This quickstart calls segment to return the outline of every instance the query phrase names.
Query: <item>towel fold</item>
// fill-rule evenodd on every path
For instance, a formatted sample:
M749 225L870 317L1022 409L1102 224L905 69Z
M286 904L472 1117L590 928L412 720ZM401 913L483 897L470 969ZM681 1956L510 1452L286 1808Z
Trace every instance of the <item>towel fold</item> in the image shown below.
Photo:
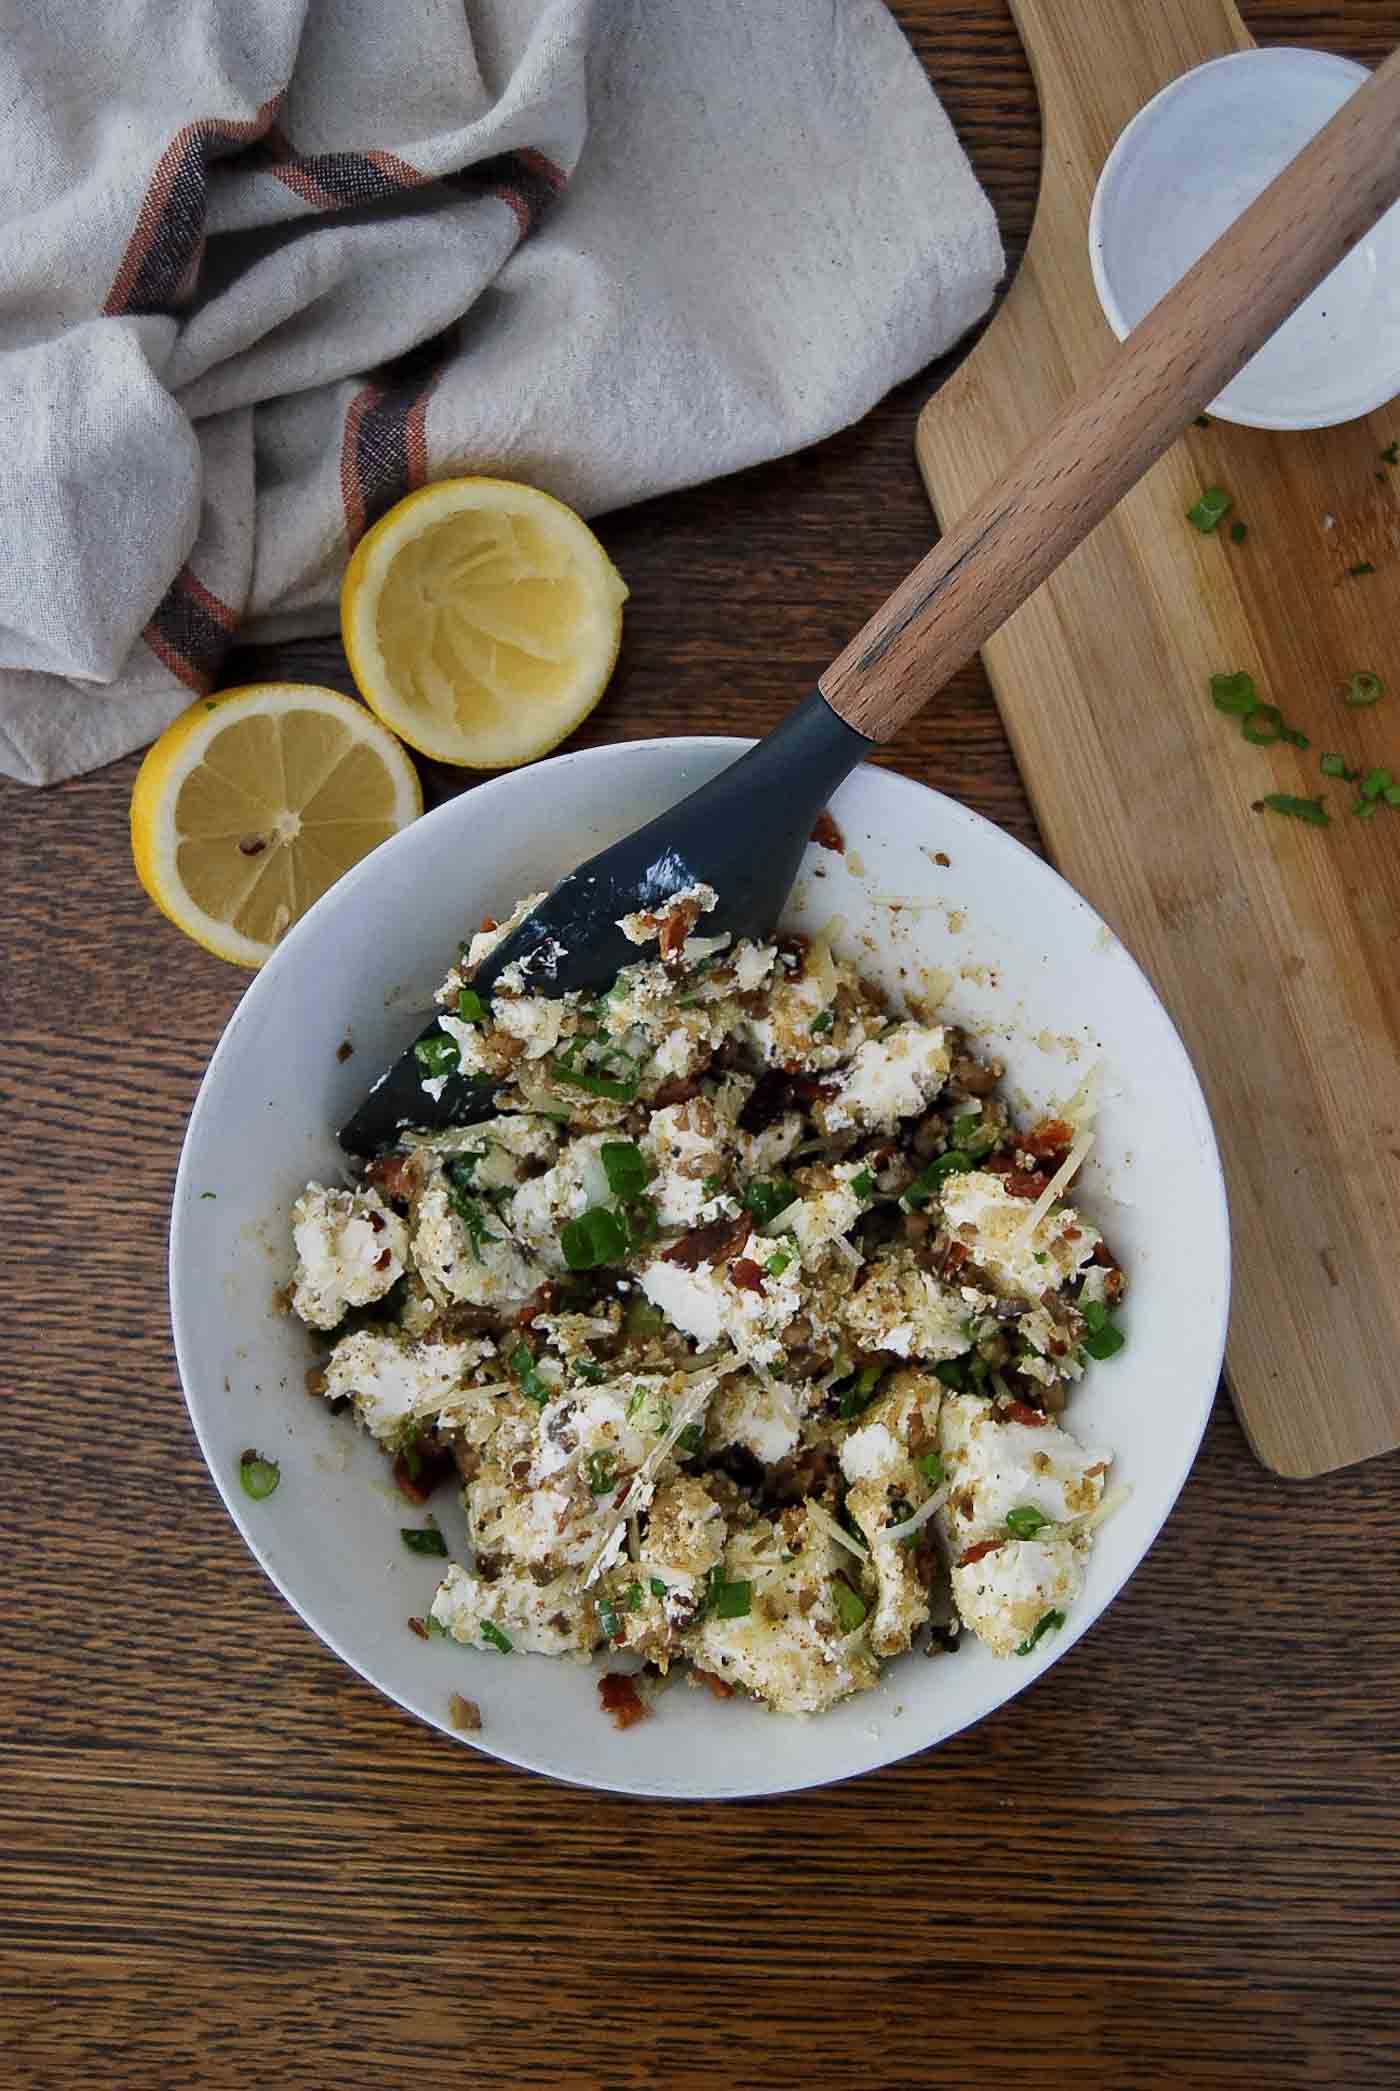
M915 57L881 0L415 0L105 0L100 10L37 0L12 18L0 54L9 181L0 219L0 421L8 441L0 507L0 771L44 783L99 765L144 742L217 679L229 644L332 630L347 551L384 509L426 480L477 471L530 480L589 515L786 453L844 426L954 341L988 308L1003 262L992 212Z

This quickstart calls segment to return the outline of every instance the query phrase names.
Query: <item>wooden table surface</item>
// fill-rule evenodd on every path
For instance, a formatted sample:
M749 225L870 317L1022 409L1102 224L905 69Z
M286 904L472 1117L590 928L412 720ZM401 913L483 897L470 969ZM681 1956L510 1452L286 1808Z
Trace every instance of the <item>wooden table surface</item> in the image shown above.
M1131 1585L1090 1637L1026 1696L938 1751L826 1793L724 1806L650 1805L566 1789L463 1750L383 1701L320 1645L260 1575L207 1480L179 1397L163 1282L167 1209L184 1121L206 1059L245 982L154 916L130 872L125 833L133 759L44 793L0 786L6 913L3 1020L10 1363L3 1382L5 1702L3 1729L0 2084L17 2086L720 2085L1358 2086L1400 2082L1400 1592L1395 1461L1292 1487L1256 1467L1223 1396L1176 1514ZM608 519L601 534L633 590L618 678L581 740L770 726L924 549L932 528L911 450L925 376L850 431L802 457ZM905 0L899 11L992 193L1013 259L1030 228L1040 153L1034 90L1003 0ZM984 678L971 670L885 759L956 794L1033 845L1036 836ZM1245 8L1259 38L1317 42L1375 64L1400 33L1397 0ZM282 673L349 686L338 646L323 640L243 656L232 679Z

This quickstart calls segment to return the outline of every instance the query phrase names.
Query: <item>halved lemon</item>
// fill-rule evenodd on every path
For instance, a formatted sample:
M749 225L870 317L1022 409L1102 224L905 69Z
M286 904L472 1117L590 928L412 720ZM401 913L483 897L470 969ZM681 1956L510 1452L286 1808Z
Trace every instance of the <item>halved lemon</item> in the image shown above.
M344 871L423 811L418 777L404 749L363 706L334 689L288 683L247 685L194 703L172 723L148 751L134 784L130 815L134 863L145 890L170 920L214 954L253 968L263 963L288 929Z
M592 711L603 693L618 655L626 587L588 525L566 505L532 487L487 476L431 484L396 504L365 534L348 564L341 595L341 632L355 683L376 714L416 750L450 764L482 769L518 766L550 751Z

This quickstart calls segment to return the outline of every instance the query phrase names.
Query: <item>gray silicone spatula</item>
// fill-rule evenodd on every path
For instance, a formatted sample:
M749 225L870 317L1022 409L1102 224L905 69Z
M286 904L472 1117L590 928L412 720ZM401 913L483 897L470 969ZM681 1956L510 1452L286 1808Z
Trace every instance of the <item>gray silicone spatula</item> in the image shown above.
M764 937L778 921L816 818L832 793L875 743L892 737L1085 537L1400 195L1400 55L1397 51L1159 304L1042 435L936 546L821 677L817 689L769 736L691 797L570 873L494 952L474 981L484 998L504 966L519 965L536 992L547 995L604 985L641 955L616 926L625 913L655 909L689 885L707 883L720 896L704 932ZM347 1151L366 1155L392 1142L404 1124L439 1126L470 1122L491 1109L491 1084L453 1074L436 1100L422 1087L424 1070L410 1047L339 1134Z

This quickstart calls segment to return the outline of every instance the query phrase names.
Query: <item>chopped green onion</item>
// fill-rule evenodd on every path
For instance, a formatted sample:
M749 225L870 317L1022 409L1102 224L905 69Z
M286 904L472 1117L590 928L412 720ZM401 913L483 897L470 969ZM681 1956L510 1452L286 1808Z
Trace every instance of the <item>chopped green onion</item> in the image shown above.
M709 1174L702 1181L702 1190L709 1196L713 1196L723 1188L724 1178L721 1174Z
M1032 1539L1040 1529L1052 1522L1036 1505L1020 1505L1007 1512L1005 1523L1012 1536L1022 1539Z
M1323 753L1320 758L1320 771L1326 776L1347 781L1354 781L1360 775L1359 771L1348 767L1344 757L1338 753Z
M1233 505L1232 499L1225 490L1217 487L1206 489L1195 503L1186 512L1186 518L1196 529L1205 534L1213 532Z
M886 1368L881 1364L873 1363L861 1367L849 1386L840 1393L838 1400L838 1415L841 1420L852 1420L869 1406Z
M649 1580L649 1587L652 1595L663 1602L668 1594L668 1586L662 1579L652 1576Z
M627 1235L619 1218L606 1206L593 1206L577 1217L566 1222L560 1232L560 1246L567 1267L578 1270L594 1268L619 1259L627 1252Z
M1086 1326L1092 1333L1107 1327L1109 1320L1108 1308L1099 1300L1084 1300L1080 1306L1080 1312Z
M1283 738L1283 721L1280 709L1276 705L1259 703L1242 720L1241 731L1244 738L1253 744L1266 745L1275 743Z
M537 1369L534 1358L527 1344L522 1339L509 1354L507 1363L519 1382L525 1396L542 1409L553 1397L553 1390Z
M1208 428L1212 425L1209 419L1206 415L1202 414L1195 417L1195 426L1203 428Z
M766 1260L764 1267L767 1272L775 1277L781 1277L791 1264L793 1259L790 1253L785 1250L780 1250Z
M457 1001L459 1018L465 1022L475 1024L485 1023L487 1016L486 1007L480 995L471 987L465 987L459 990Z
M628 1199L640 1196L649 1180L650 1172L639 1147L631 1141L603 1142L601 1149L601 1161L611 1191L619 1198Z
M603 1366L591 1358L574 1358L570 1369L574 1377L594 1385L603 1383L606 1378L606 1372Z
M1244 671L1213 674L1210 679L1212 700L1216 708L1227 715L1246 716L1255 709L1258 701L1255 683L1251 675Z
M956 1359L938 1361L933 1368L935 1377L946 1387L954 1391L963 1391L965 1387L965 1372L963 1364Z
M1362 780L1359 787L1359 795L1364 800L1377 800L1391 787L1394 781L1389 768L1377 767L1371 769Z
M1105 1360L1123 1349L1126 1339L1120 1330L1110 1323L1095 1331L1091 1331L1083 1338L1083 1347L1088 1356L1099 1361Z
M750 1616L753 1583L747 1580L731 1582L716 1580L711 1583L710 1598L710 1609L715 1617L721 1619L735 1619ZM718 1569L712 1573L717 1577L721 1574Z
M1392 442L1382 450L1380 454L1384 463L1389 466L1394 466L1400 463L1400 440Z
M264 1500L276 1490L280 1481L280 1466L278 1462L267 1459L251 1449L242 1453L239 1469L240 1479L244 1492L253 1500Z
M1383 789L1382 796L1386 804L1393 806L1400 805L1400 784L1391 783Z
M616 1454L609 1450L600 1450L589 1454L585 1463L585 1472L590 1491L596 1496L610 1492L616 1487Z
M1310 738L1300 730L1284 724L1281 729L1280 737L1283 741L1306 750L1310 745Z
M935 1489L943 1482L945 1475L944 1462L936 1452L917 1456L914 1464Z
M212 1191L204 1191L199 1194L201 1200L217 1200L217 1194Z
M1358 797L1352 805L1352 812L1357 818L1368 819L1374 816L1379 809L1380 800L1368 800Z
M984 1158L997 1144L999 1135L996 1126L982 1127L970 1137L962 1141L962 1148L971 1161Z
M431 1611L424 1619L423 1623L426 1630L427 1637L453 1638L449 1629Z
M1247 536L1247 525L1242 521L1237 520L1231 526L1229 535L1232 543L1239 544L1244 542Z
M1374 564L1368 561L1363 561L1352 565L1347 570L1349 577L1360 577L1372 574L1376 571Z
M1029 1655L1047 1632L1063 1626L1065 1622L1065 1613L1054 1608L1043 1615L1028 1638L1016 1648L1016 1653L1022 1656Z
M628 1588L626 1592L629 1610L634 1611L639 1610L643 1604L644 1594L640 1582L634 1581Z
M679 1434L676 1440L676 1448L686 1457L693 1457L699 1453L703 1444L703 1428L697 1421L685 1427Z
M830 1010L824 1010L812 1023L810 1027L812 1035L823 1035L832 1031L836 1021L834 1012Z
M1330 826L1330 815L1326 812L1324 798L1307 798L1281 793L1266 794L1256 805L1259 810L1265 809L1319 826Z
M840 1576L833 1578L831 1586L833 1604L842 1627L849 1633L863 1625L868 1615L868 1608L864 1599Z
M963 1149L953 1148L934 1158L906 1189L901 1200L906 1209L913 1210L926 1204L944 1178L952 1174L965 1172L969 1169L972 1157Z
M414 1047L414 1056L432 1079L456 1073L460 1065L460 1053L457 1043L449 1036L440 1032L434 1036L419 1040Z
M625 1334L630 1337L645 1337L659 1333L665 1326L664 1317L659 1309L642 1294L636 1293L629 1300L624 1313L623 1326Z
M481 1638L501 1653L511 1653L513 1645L509 1637L492 1620L481 1620L479 1628Z
M446 1558L448 1551L444 1537L436 1527L431 1526L424 1528L400 1528L401 1541L409 1551L419 1554Z
M875 1187L875 1178L870 1168L863 1168L851 1180L850 1188L857 1197L863 1199L868 1198L873 1194Z
M615 1101L630 1102L636 1098L639 1086L638 1078L617 1079L555 1064L551 1079L584 1089L590 1093Z
M762 1227L770 1222L789 1206L798 1196L796 1187L785 1179L778 1178L770 1181L756 1180L748 1184L740 1193L741 1203L752 1214L757 1225Z
M1359 671L1349 676L1344 694L1344 701L1352 708L1362 708L1372 706L1385 692L1385 686L1379 676L1370 671Z

